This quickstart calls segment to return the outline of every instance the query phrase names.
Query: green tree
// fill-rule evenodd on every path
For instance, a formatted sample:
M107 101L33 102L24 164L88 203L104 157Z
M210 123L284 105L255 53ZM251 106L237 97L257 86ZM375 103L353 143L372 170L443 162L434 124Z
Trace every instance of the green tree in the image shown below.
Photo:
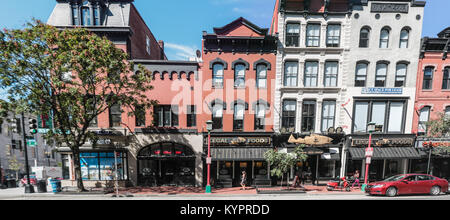
M21 103L27 105L28 111L37 115L50 114L53 118L54 129L46 134L47 140L62 144L70 148L73 154L75 175L79 192L85 190L81 176L80 157L80 147L88 141L95 143L96 135L88 129L93 121L101 114L105 112L114 105L119 105L128 112L129 116L135 114L135 106L142 106L147 109L156 102L149 99L148 93L152 88L150 81L150 72L141 66L135 71L133 63L129 61L127 53L117 47L105 37L101 37L82 28L65 29L60 30L35 20L22 29L18 30L4 30L0 32L0 86L7 91L10 105Z
M266 152L264 155L265 160L269 163L271 170L271 176L275 176L279 178L282 177L281 184L283 184L284 174L288 172L290 168L295 166L298 162L302 162L306 161L308 157L307 154L302 149L306 146L304 145L300 145L294 149L294 152L290 153L279 152L277 149L273 149Z
M19 172L22 168L23 170L24 165L18 161L16 155L14 154L12 154L9 159L9 169L13 171L15 171L16 175L16 179L20 178L19 177Z
M427 124L428 132L428 136L436 138L439 138L450 137L450 116L443 113L439 113L439 117L437 119L429 121ZM450 152L450 147L441 146L436 148L432 150L434 154L449 154Z

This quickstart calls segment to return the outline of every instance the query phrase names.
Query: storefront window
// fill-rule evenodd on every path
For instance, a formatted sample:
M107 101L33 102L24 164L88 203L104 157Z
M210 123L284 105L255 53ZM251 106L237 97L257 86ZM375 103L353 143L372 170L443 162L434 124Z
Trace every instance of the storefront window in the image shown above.
M117 161L117 174L119 180L123 180L127 179L126 172L126 153L117 153L116 157L115 159L114 152L96 152L94 153L81 153L80 156L81 167L82 177L83 180L114 180L115 176L115 171L116 163Z

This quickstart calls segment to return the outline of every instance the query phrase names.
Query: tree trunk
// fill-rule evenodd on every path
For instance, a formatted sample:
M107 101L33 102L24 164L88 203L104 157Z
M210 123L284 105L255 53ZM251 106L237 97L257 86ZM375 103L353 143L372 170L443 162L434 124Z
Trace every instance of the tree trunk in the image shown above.
M73 153L74 165L75 179L77 182L77 184L78 192L82 192L86 191L84 187L81 172L80 155L79 149L78 147L74 147Z

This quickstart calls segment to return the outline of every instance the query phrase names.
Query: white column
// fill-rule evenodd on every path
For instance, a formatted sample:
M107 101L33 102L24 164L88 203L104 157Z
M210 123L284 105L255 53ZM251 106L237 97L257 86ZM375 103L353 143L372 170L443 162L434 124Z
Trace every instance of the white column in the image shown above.
M297 102L296 123L296 132L301 132L301 128L302 112L302 108L303 100L299 97L301 97L299 94Z

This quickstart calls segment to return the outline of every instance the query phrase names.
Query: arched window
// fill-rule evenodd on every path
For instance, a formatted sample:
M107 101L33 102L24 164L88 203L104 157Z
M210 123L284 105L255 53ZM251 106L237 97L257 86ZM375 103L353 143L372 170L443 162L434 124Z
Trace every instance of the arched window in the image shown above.
M217 102L215 102L212 106L212 113L213 129L222 129L223 125L222 121L223 117L223 113L224 107L223 103Z
M409 40L409 30L405 28L401 30L400 37L400 41L399 48L408 48Z
M407 69L408 65L404 63L398 63L396 68L396 72L395 87L404 87L406 83Z
M254 129L257 130L264 130L265 124L265 118L266 114L267 106L266 104L258 103L259 104L255 105L255 118Z
M356 66L355 86L356 87L365 87L366 85L367 76L367 72L368 64L363 62L358 62Z
M424 71L423 85L423 89L426 90L430 90L432 89L433 77L434 71L434 67L430 66L428 67L426 67Z
M450 89L450 67L445 67L443 71L443 82L442 89L446 90Z
M389 30L388 28L384 28L381 30L380 37L380 46L378 47L383 48L388 48L389 44Z
M267 66L264 64L258 64L256 68L256 82L257 88L267 88Z
M375 87L385 87L386 85L387 69L388 65L385 63L378 63L376 67L376 72Z
M370 29L367 27L363 27L365 28L362 28L360 32L360 36L359 47L362 48L368 48L369 46Z
M213 87L223 87L224 77L224 68L223 64L219 63L217 63L213 65L213 70L212 83Z
M241 64L237 64L234 66L235 74L235 81L234 86L237 88L244 88L245 86L245 72L246 68L245 65Z

